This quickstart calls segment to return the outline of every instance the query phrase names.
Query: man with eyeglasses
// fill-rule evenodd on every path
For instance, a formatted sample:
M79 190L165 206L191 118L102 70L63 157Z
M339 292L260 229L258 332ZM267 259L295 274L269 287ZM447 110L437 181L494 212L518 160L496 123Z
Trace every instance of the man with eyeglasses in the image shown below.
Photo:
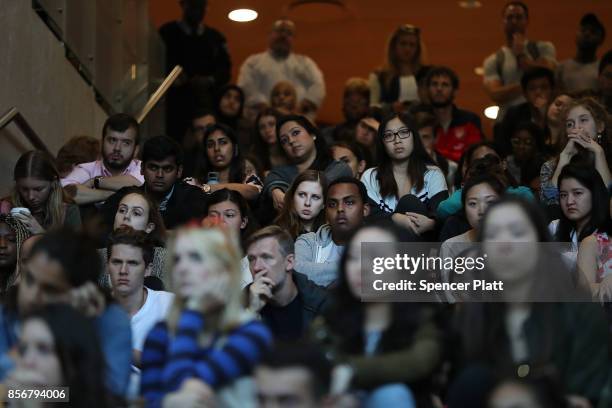
M279 81L286 81L292 83L296 88L298 99L298 111L312 119L325 96L325 86L322 72L313 60L307 56L293 53L292 50L295 33L295 24L289 20L279 20L274 23L269 36L269 49L261 53L253 55L247 58L241 67L237 83L244 90L246 97L246 108L252 112L248 116L260 111L269 104L271 90Z
M496 121L500 123L509 107L516 105L525 101L521 91L520 78L528 68L536 66L548 68L554 71L557 63L555 47L551 42L535 41L528 40L526 36L529 15L527 5L521 1L510 1L504 6L502 14L506 43L497 52L490 55L486 58L483 65L484 71L484 86L489 96L500 108Z
M144 145L142 159L142 172L145 182L140 188L151 196L158 205L166 228L173 229L194 219L202 219L205 215L204 210L206 206L207 196L201 189L183 182L181 178L183 169L183 153L179 145L173 140L164 136L158 136L147 140ZM112 225L118 205L124 195L128 193L130 189L122 189L108 199L101 209L106 225Z

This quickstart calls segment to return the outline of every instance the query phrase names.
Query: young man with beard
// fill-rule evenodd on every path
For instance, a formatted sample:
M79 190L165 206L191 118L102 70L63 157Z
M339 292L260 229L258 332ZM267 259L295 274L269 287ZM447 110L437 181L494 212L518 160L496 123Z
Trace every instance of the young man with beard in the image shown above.
M139 126L136 120L129 115L121 113L109 117L104 124L102 134L102 159L77 165L69 175L61 180L62 187L73 185L77 188L73 198L77 204L82 205L104 201L116 191L124 187L141 185L144 180L141 174L141 162L135 158L138 152L138 146L140 141Z
M433 112L439 124L435 130L436 135L435 150L440 154L450 160L457 162L469 145L481 141L483 137L479 116L472 112L460 109L454 104L455 93L459 87L459 79L455 72L448 67L441 66L430 68L425 81L428 97L433 108Z
M327 305L327 291L311 281L304 275L294 270L295 258L294 243L289 233L274 225L264 228L254 233L248 238L245 246L250 270L253 276L253 282L245 288L246 303L250 311L260 315L272 332L276 340L287 341L293 341L299 339L306 332L314 318L323 313Z
M183 167L183 153L179 144L171 138L164 136L157 136L147 140L144 144L142 158L142 174L145 183L138 189L147 193L159 206L159 210L164 222L164 226L168 229L173 229L193 219L202 219L205 215L207 196L201 189L183 182L181 178ZM128 187L120 190L106 200L101 209L106 225L112 226L118 206L122 198L134 189Z
M295 270L306 275L317 284L326 287L332 284L338 277L338 266L344 250L344 244L352 232L361 225L370 212L366 188L361 181L351 177L343 177L332 182L327 189L326 216L328 223L320 227L316 232L312 232L299 236L295 244Z

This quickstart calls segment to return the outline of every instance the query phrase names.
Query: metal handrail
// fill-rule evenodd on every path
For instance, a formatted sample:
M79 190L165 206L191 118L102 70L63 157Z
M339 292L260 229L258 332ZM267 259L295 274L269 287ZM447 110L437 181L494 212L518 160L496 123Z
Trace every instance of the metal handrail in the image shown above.
M34 147L38 150L42 150L52 156L51 152L46 145L30 125L23 115L18 111L16 107L11 107L5 114L0 117L0 130L6 127L9 123L14 122Z
M177 65L165 79L162 83L149 99L141 111L138 115L136 119L139 124L143 122L146 117L166 93L172 85L179 77L183 71L183 69L181 66Z

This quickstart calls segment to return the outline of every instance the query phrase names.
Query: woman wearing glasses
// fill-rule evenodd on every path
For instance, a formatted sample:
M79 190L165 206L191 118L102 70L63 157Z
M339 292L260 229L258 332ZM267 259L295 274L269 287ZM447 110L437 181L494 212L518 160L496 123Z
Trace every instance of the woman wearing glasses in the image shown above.
M370 74L369 80L370 84L370 105L382 107L395 112L401 111L404 102L410 102L419 101L417 82L415 78L415 74L423 64L423 46L420 35L420 28L407 24L398 28L391 36L387 46L386 61L382 68Z
M448 188L443 174L426 152L412 122L407 116L401 114L393 116L382 123L379 129L378 141L379 163L378 167L366 170L361 179L367 188L368 194L381 212L391 215L393 220L400 225L410 229L419 235L434 229L435 224L434 215L439 203L448 197Z

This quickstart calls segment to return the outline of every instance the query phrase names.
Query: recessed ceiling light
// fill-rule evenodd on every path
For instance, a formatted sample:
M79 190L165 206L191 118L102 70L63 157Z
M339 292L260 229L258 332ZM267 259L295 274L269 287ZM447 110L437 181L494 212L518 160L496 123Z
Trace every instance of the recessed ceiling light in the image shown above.
M228 18L233 21L240 22L249 22L254 20L258 17L258 13L254 10L250 9L237 9L232 11L228 14Z
M497 118L499 111L499 106L490 106L486 108L485 107L484 114L487 118L495 120Z
M474 72L476 75L483 76L484 74L484 68L481 66L474 68Z

